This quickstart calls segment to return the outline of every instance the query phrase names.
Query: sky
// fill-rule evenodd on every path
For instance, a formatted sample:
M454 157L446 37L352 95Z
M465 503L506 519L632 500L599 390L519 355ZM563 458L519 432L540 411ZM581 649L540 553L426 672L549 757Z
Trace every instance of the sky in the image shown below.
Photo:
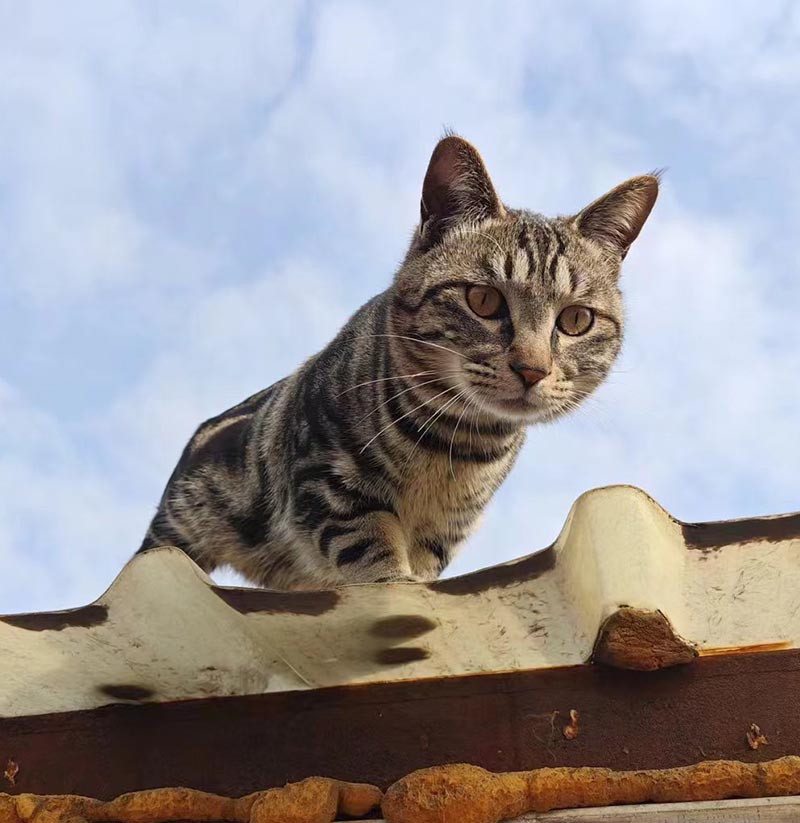
M197 424L283 376L324 345L357 307L390 283L416 222L421 183L431 150L447 126L476 144L505 203L549 214L572 213L627 177L666 167L660 200L625 263L622 284L628 315L624 352L608 382L578 413L531 431L522 457L485 515L484 523L447 573L461 573L528 554L554 541L576 496L593 487L622 483L639 485L680 520L703 521L800 510L800 323L800 174L800 4L788 2L731 3L727 0L475 2L292 2L288 0L106 0L0 1L0 613L69 608L97 599L138 547L177 456Z

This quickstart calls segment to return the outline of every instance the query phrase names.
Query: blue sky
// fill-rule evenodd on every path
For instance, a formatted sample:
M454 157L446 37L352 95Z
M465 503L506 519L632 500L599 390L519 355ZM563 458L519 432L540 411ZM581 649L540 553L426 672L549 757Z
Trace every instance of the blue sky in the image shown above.
M441 2L159 2L128 0L0 3L0 613L78 606L99 596L138 545L168 475L195 424L284 375L325 343L353 309L389 283L414 225L426 159L445 125L476 143L505 202L549 213L573 212L627 176L667 166L661 198L624 268L628 331L623 355L608 384L577 415L531 431L525 453L452 571L462 572L537 550L553 541L575 497L591 487L615 483L639 484L682 520L707 520L799 510L800 212L800 5L789 2Z

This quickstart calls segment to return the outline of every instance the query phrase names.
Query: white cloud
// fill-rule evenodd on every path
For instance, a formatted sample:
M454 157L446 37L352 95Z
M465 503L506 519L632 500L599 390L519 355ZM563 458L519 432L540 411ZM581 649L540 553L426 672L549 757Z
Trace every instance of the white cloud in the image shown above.
M0 560L3 573L0 582L0 601L4 609L62 608L87 602L97 597L119 568L120 552L137 521L137 507L121 495L112 478L104 475L80 454L62 425L50 415L33 407L9 387L0 384Z
M152 279L177 274L166 267L180 243L180 213L195 193L192 182L205 186L208 169L226 163L226 153L245 137L253 119L262 121L268 109L291 85L299 53L295 35L299 7L289 2L268 8L259 3L241 3L229 7L176 3L169 6L119 1L106 3L31 3L8 14L0 54L0 99L4 123L0 144L12 208L2 209L4 250L13 284L39 298L69 299L120 286L140 288ZM207 198L224 198L226 180L214 177ZM192 254L200 257L206 250L203 237L194 237Z

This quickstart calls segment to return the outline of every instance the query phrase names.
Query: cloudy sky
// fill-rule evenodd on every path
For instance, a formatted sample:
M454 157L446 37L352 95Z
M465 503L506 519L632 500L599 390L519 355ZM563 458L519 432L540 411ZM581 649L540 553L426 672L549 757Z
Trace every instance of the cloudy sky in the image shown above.
M176 457L197 423L279 378L324 344L354 308L388 284L414 225L427 157L445 125L477 144L506 203L550 213L571 213L627 176L667 166L661 200L625 265L624 282L629 318L625 352L608 384L576 416L532 430L523 456L452 572L462 572L533 551L553 541L575 497L591 487L619 483L640 485L682 520L706 520L800 510L800 324L800 174L800 3L702 2L360 2L80 0L0 2L0 613L83 605L99 596L138 545Z

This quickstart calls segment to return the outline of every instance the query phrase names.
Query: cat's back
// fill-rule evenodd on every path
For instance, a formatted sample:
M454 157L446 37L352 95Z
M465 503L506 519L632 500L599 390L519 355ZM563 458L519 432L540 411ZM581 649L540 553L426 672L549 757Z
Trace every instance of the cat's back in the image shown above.
M251 506L255 490L249 466L253 461L256 442L255 433L268 406L281 396L287 380L283 379L200 424L188 441L166 485L157 510L139 551L143 551L159 545L175 545L187 552L205 568L213 568L214 562L202 562L205 558L197 552L197 538L191 539L189 534L207 533L210 540L218 540L222 546L231 539L221 535L218 521L231 521L232 513L245 510Z
M254 394L223 412L205 421L197 428L187 444L177 464L171 480L190 471L201 464L209 462L220 462L232 468L240 460L242 451L245 447L248 433L257 414L280 392L281 386L285 383L284 379Z

